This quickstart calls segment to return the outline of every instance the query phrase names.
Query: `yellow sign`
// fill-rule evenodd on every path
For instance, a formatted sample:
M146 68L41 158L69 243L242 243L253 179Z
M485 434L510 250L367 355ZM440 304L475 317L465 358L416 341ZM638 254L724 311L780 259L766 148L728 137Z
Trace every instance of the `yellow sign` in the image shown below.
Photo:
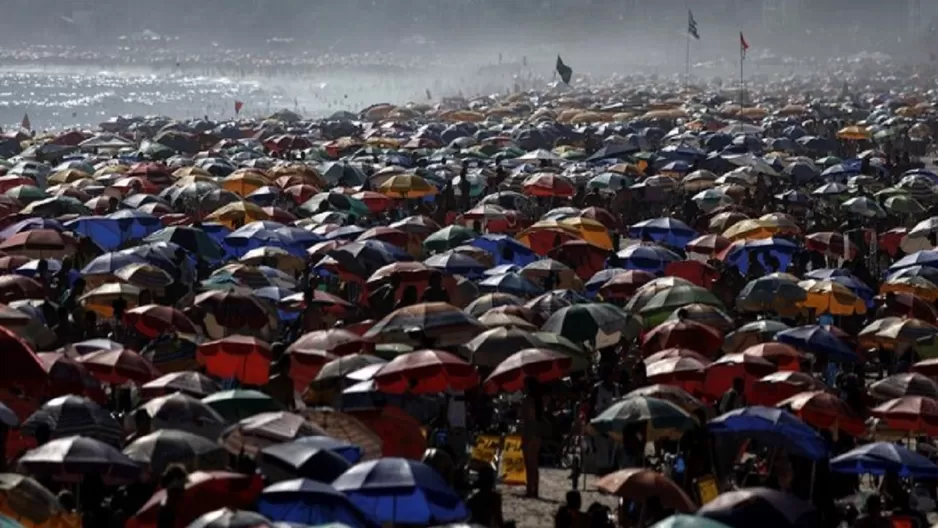
M706 475L697 479L697 484L698 492L702 505L705 505L715 499L719 494L719 490L717 486L716 481L712 475Z
M478 435L471 452L471 458L475 460L491 464L495 462L501 442L500 436L486 435Z
M503 483L509 485L526 485L526 476L525 463L522 448L522 440L520 436L514 435L505 437L500 462L499 471L499 475Z

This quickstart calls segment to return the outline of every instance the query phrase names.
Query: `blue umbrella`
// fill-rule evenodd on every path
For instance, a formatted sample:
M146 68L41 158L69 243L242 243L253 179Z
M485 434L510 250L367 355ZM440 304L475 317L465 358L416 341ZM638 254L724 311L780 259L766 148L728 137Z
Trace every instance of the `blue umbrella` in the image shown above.
M200 228L213 240L218 244L227 250L227 247L225 243L225 237L233 231L225 225L217 222L205 222L200 224Z
M81 271L81 275L109 275L126 266L134 264L143 264L148 263L147 259L141 256L132 253L116 252L112 252L97 257L86 265Z
M273 481L291 480L297 478L310 479L319 482L330 483L353 465L340 455L331 450L296 442L287 442L268 446L261 450L258 460L263 474Z
M629 236L638 239L649 239L674 247L682 247L699 235L695 231L682 221L666 217L647 220L632 225L629 229Z
M483 275L487 276L495 276L504 274L509 273L519 273L522 268L516 265L512 264L502 264L489 269L488 269L483 272Z
M922 266L938 268L938 250L922 250L906 256L894 263L887 269L890 274L901 269L913 266Z
M122 255L135 255L143 258L146 262L158 267L172 274L178 269L176 256L180 251L190 263L194 263L194 259L189 255L185 251L181 246L172 242L154 242L142 244L117 252Z
M478 284L480 291L488 293L498 292L509 293L523 297L532 297L543 293L542 289L531 281L518 273L507 273L502 275L492 276L485 279Z
M281 193L279 188L272 186L265 186L257 189L245 197L246 200L255 204L262 206L271 206L277 200Z
M749 254L754 253L757 259L768 272L785 271L791 263L794 254L798 249L798 245L786 239L773 237L764 239L750 240L738 245L732 246L725 258L726 265L737 267L744 276L748 272L749 264ZM768 263L764 257L771 254L778 262L778 270Z
M335 452L344 458L351 464L355 464L362 460L363 453L362 449L358 446L349 442L326 436L315 436L313 437L303 437L293 440L292 443L298 443L320 449L326 449Z
M333 482L334 488L343 493L374 521L380 524L435 525L467 520L469 514L462 500L437 472L425 464L401 458L383 458L355 465Z
M446 274L457 274L472 277L480 275L485 271L487 267L468 255L452 252L448 252L434 255L422 262L429 267L437 269Z
M292 246L299 247L304 249L314 244L323 240L324 238L312 232L298 227L290 226L285 226L274 229L275 232L283 236Z
M681 260L679 256L673 252L660 246L639 244L628 247L616 254L620 265L626 269L642 270L654 273L663 273L665 266L671 262Z
M240 257L252 250L261 247L276 247L286 249L292 246L292 242L283 234L277 231L277 227L284 227L274 222L269 223L277 225L268 227L265 222L252 222L232 232L224 237L224 244L231 252Z
M626 271L628 271L622 268L608 268L597 272L585 283L585 290L588 297L592 297L596 295L601 287L613 277Z
M756 440L765 445L784 449L791 453L814 460L827 456L828 450L826 443L818 433L792 414L777 408L758 406L752 406L728 412L715 418L707 424L711 433L719 435L735 435Z
M859 360L857 354L831 332L818 325L806 325L779 332L775 336L775 340L814 354L826 354L829 360L837 362L855 362Z
M19 221L0 231L0 239L7 239L18 233L28 231L39 229L51 229L59 231L63 231L65 227L58 221L53 219L38 217L33 217Z
M487 234L476 238L470 242L470 245L480 248L492 254L495 258L496 265L507 264L513 264L522 267L539 259L531 249L512 237L506 235L494 234Z
M118 221L113 219L97 216L85 216L66 222L65 226L68 230L92 239L98 246L107 251L117 250L121 245L124 238L123 232Z
M352 528L367 528L378 527L351 500L328 484L306 479L295 479L271 485L263 490L258 501L258 512L273 521L293 522L311 526L317 526L332 523L339 523Z
M888 473L896 473L899 477L926 478L933 479L938 477L938 467L929 459L900 445L887 442L876 442L869 444L863 445L834 458L830 462L831 470L839 473L882 475Z
M905 277L922 277L934 283L938 283L938 268L923 266L912 266L892 272L887 276L887 280L893 280Z
M120 227L122 232L127 239L141 239L157 231L163 227L160 221L156 216L134 209L121 209L105 217L117 221Z

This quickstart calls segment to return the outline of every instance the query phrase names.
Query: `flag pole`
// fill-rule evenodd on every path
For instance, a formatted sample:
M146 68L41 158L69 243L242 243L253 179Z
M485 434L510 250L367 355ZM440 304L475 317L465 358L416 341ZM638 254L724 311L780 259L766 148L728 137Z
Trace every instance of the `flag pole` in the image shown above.
M740 51L740 76L739 93L740 113L740 117L744 106L744 67L745 53L745 49L741 44Z
M685 65L684 88L684 92L686 93L688 88L689 82L689 74L690 46L690 38L691 36L689 31L685 31L686 48L685 55Z

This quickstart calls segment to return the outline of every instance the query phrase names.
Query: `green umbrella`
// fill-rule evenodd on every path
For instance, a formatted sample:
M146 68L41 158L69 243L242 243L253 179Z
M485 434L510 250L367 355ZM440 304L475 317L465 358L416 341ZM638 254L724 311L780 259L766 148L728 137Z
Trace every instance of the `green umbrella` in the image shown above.
M93 214L92 210L77 199L69 196L60 195L33 201L19 212L26 214L47 217L57 217L67 215L89 215Z
M542 327L542 331L558 334L575 343L589 343L597 349L613 344L623 337L627 340L633 339L641 330L641 322L636 318L612 304L598 303L588 303L569 306L559 310L552 315Z
M726 353L731 353L740 352L751 346L771 341L778 332L790 329L789 326L781 322L773 320L761 320L745 324L729 334L725 338L723 349Z
M344 194L337 192L323 192L312 197L300 206L300 210L306 212L311 215L322 211L324 206L327 210L346 212L358 216L367 216L371 213L366 204L361 201Z
M872 199L865 196L859 196L848 200L842 204L842 208L846 211L858 216L869 218L882 218L886 216L886 213L878 203Z
M925 210L924 206L915 199L910 196L901 194L886 198L884 205L886 210L895 214L918 214L924 212Z
M26 204L34 201L41 200L47 197L46 193L37 187L30 185L19 185L7 190L4 194L6 196L15 199L21 203Z
M172 242L182 247L194 255L210 260L216 260L222 258L222 249L211 237L202 230L194 227L182 226L171 226L173 227L164 228L146 237L143 242Z
M590 426L595 432L608 435L616 439L620 439L627 428L638 426L646 427L646 440L651 441L662 438L679 438L687 431L697 426L697 422L693 416L672 402L666 400L645 396L632 396L618 401L590 421Z
M768 276L759 278L749 282L743 289L737 297L736 302L738 308L743 311L754 312L786 312L788 308L807 299L807 292L797 284L779 277Z
M701 287L693 285L678 285L678 286L657 292L642 308L639 312L644 319L646 325L655 326L666 319L675 309L688 304L695 303L710 305L723 308L722 302L710 291Z
M594 177L588 181L586 186L589 190L596 188L603 190L618 191L623 188L628 187L634 184L634 180L618 173L608 172L604 172Z
M237 389L215 393L203 398L201 401L216 411L229 422L235 422L265 412L274 412L283 410L281 405L267 394L254 390Z
M425 239L423 243L424 249L429 253L441 253L467 243L475 238L479 235L467 227L451 225L437 231Z
M835 156L827 156L816 160L817 165L825 167L830 167L842 163L843 160Z
M897 187L888 187L875 193L874 196L877 199L881 200L885 200L891 197L900 196L911 196L910 192L906 189L901 188Z
M724 524L706 517L682 514L676 514L664 519L653 525L651 528L731 528Z

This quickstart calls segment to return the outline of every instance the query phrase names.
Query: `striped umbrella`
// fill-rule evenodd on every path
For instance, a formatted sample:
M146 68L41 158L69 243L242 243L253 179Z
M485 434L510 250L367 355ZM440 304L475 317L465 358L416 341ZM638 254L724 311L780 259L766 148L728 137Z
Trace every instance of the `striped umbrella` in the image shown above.
M528 348L515 353L499 364L485 382L485 388L487 392L494 393L498 391L515 392L522 390L526 379L531 376L543 383L551 382L563 377L570 371L573 362L570 356L546 349Z
M124 433L122 427L111 415L108 411L89 399L78 396L69 395L51 399L25 420L22 426L22 432L30 436L34 436L39 428L46 428L52 439L78 435L82 435L93 438L109 444L119 446L123 439Z
M153 338L169 330L192 334L199 333L191 320L178 309L168 306L150 304L128 310L125 316L125 323L147 337Z
M436 303L423 303L396 310L379 321L366 332L365 338L379 343L398 342L419 346L427 346L426 341L431 341L434 346L453 346L463 344L485 329L478 320L456 307L446 303Z

